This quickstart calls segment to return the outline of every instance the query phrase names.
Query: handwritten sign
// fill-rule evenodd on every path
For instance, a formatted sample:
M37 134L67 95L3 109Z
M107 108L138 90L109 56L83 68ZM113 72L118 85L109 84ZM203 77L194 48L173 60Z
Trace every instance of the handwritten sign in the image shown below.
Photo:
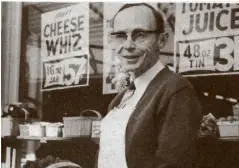
M41 37L42 41L41 46L41 54L43 65L43 80L42 90L50 90L63 88L84 86L88 84L89 72L88 73L89 65L89 23L89 3L80 3L80 4L57 10L42 14L41 31Z
M55 88L61 89L59 88L65 88L71 86L86 86L88 85L89 73L89 60L87 55L83 56L81 56L60 60L54 61L44 62L44 71L45 77L43 85L44 88L48 90L52 90L53 86Z
M100 130L101 126L101 121L99 120L100 121L96 120L94 121L92 121L92 130L91 137L94 138L100 138L101 128Z
M239 4L203 3L178 3L176 7L175 43L175 51L174 51L177 62L176 66L177 72L188 74L192 73L203 74L210 74L239 73L239 48L236 46L239 46ZM179 55L179 58L176 56Z

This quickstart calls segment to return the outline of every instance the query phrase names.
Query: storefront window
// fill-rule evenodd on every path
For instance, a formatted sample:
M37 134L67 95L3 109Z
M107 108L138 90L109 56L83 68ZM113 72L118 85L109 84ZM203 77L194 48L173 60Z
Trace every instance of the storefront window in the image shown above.
M45 91L45 89L54 90L54 88L62 84L55 82L57 84L52 87L44 87L44 80L47 78L41 73L44 72L42 63L43 61L41 52L45 49L41 46L44 45L44 36L42 36L42 27L44 23L43 19L47 12L52 12L57 11L63 11L69 7L76 5L78 4L74 3L26 3L23 8L23 38L21 62L22 62L21 71L21 82L22 89L20 89L21 97L23 100L26 99L36 104L40 111L42 111L42 108L47 101L44 102L44 98L41 97L44 95L48 95L45 97L50 97L49 91ZM89 61L89 73L88 71L89 77L86 75L88 81L85 84L85 85L89 85L89 79L94 78L98 79L102 78L103 52L103 3L91 3L90 2L89 6L87 2L85 6L90 7L84 11L79 11L79 13L86 13L89 17L89 31L88 29L89 34L84 34L83 36L89 36L89 46L82 46L89 49L89 55L86 57ZM76 43L71 45L77 45L77 43L81 37L69 37L70 38L76 38L64 42L72 43ZM54 19L50 21L45 18L46 22L51 22L54 23ZM64 20L69 18L63 16L62 16ZM72 20L72 23L75 24L75 20ZM49 80L54 80L54 76ZM51 69L51 73L55 70ZM53 40L54 41L56 45L57 42ZM66 88L66 86L62 88Z
M35 103L39 112L40 117L47 120L56 121L61 120L61 117L67 115L79 115L79 112L87 108L93 107L104 115L106 113L108 104L117 92L116 84L112 84L112 80L117 72L122 70L117 64L117 58L112 47L110 20L113 16L113 14L122 4L118 3L26 3L23 6L22 52L21 59L20 97L22 101L26 100ZM204 99L204 94L207 93L212 96L214 101L216 95L221 95L229 107L238 102L238 93L228 87L228 84L233 88L238 84L232 81L237 77L238 71L238 49L235 47L238 42L237 15L238 11L237 4L213 4L182 3L178 4L170 3L153 3L152 5L158 10L164 14L165 26L165 30L169 35L167 45L162 49L160 58L163 63L173 70L184 75L190 79L200 96ZM204 81L210 81L207 88L195 83ZM232 14L223 13L224 8ZM74 32L77 25L80 33ZM75 52L76 48L81 48L79 53ZM206 113L212 111L210 106ZM215 81L220 81L216 86ZM224 112L216 112L219 115ZM231 81L230 84L224 81ZM84 7L84 12L80 9ZM72 15L68 14L72 11ZM86 55L83 51L87 51ZM103 100L102 104L99 100Z
M112 11L116 10L123 4L97 3L26 3L23 8L23 33L21 64L21 83L20 96L22 100L33 102L36 106L39 112L40 117L47 120L60 120L61 116L57 119L52 117L60 113L60 116L67 115L78 115L83 109L92 107L93 102L95 108L105 114L108 104L117 92L116 84L112 84L112 80L120 69L112 63L116 60L113 53L111 53L111 41L110 32L112 31L110 27L110 20L113 16ZM173 51L174 29L175 15L174 17L175 4L159 4L155 3L154 6L164 12L166 23L166 29L169 34L169 42L163 50L161 58L163 62L173 68ZM85 59L87 63L83 66L84 59L81 54L88 50ZM78 33L73 29L78 25L78 29L82 29ZM105 102L103 104L98 100L102 98ZM82 49L76 52L78 46ZM86 71L82 74L79 74L81 71ZM87 68L80 69L79 66ZM80 10L84 8L84 12ZM82 79L79 77L83 75Z
M137 134L147 135L148 127L152 127L151 132L154 137L156 131L159 136L153 138L152 144L162 136L160 131L165 128L159 129L158 120L163 127L169 126L169 135L180 127L177 127L190 115L195 116L201 109L199 104L201 104L203 116L199 131L192 133L198 141L197 145L196 167L239 167L238 150L233 149L238 147L239 138L238 134L239 106L239 4L219 3L149 3L163 16L165 33L154 30L143 30L133 27L132 32L123 31L113 32L121 36L124 40L117 46L112 35L112 19L115 14L124 3L83 2L75 3L39 2L28 2L20 3L11 2L3 4L2 33L2 66L4 71L2 75L2 96L4 100L2 105L18 105L14 112L7 108L2 110L2 116L5 122L2 137L5 155L2 157L7 168L14 167L19 167L28 160L32 160L32 164L51 161L70 160L84 167L95 167L95 154L98 149L101 130L101 121L107 114L109 105L119 91L133 80L129 81L129 73L125 71L119 62L119 53L131 32L131 38L135 46L137 34L157 33L158 37L167 37L166 44L163 48L156 48L155 52L164 66L179 74L174 74L178 79L181 74L186 80L174 83L170 82L171 76L157 82L157 86L148 84L131 113L143 111L144 106L150 113L141 113L137 116L131 116L137 127L141 118L149 121L142 122L144 132L136 131ZM137 62L141 56L149 56L146 50L144 54L133 52L130 56L122 54L129 62ZM198 98L197 105L179 112L188 112L185 116L174 112L185 107L184 103ZM159 95L142 98L148 93L160 93L153 90L158 86L164 91L160 100ZM182 99L173 97L179 93L186 90L196 92L186 96ZM123 75L120 86L113 82L117 75ZM15 132L5 126L12 122L14 126ZM54 128L54 135L45 130L50 127ZM92 119L91 114L84 113L85 111L92 112L98 116ZM171 111L170 102L180 99L180 103L174 102ZM168 89L163 90L165 82L170 84ZM129 96L130 107L135 100ZM138 138L134 138L136 145L141 144ZM166 120L171 117L176 117L164 123L162 117ZM151 112L152 108L163 112ZM194 124L196 120L184 122ZM190 130L191 126L186 126L185 131ZM176 130L175 138L180 136ZM131 90L132 95L139 94ZM169 111L174 115L168 116L167 115ZM175 121L175 128L170 124ZM37 126L37 131L32 131L34 127ZM147 102L154 101L152 106ZM124 100L121 105L125 107ZM88 123L84 125L85 118ZM124 17L123 21L120 25L124 25ZM180 90L175 91L176 86ZM153 128L156 124L157 129Z

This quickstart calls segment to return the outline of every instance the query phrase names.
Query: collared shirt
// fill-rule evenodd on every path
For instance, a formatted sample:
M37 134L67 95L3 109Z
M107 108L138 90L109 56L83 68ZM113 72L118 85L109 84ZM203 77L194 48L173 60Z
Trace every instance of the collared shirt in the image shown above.
M127 90L121 101L121 102L117 108L112 109L102 121L101 124L100 147L98 162L98 168L111 168L115 167L120 168L127 168L127 165L125 155L125 133L128 121L137 104L139 100L142 96L150 82L164 67L159 60L156 64L143 74L134 80L136 90Z
M136 88L134 94L131 99L134 99L134 105L136 105L139 100L142 96L146 89L149 84L153 79L164 67L164 65L159 61L147 71L145 73L138 77L134 80L135 88Z

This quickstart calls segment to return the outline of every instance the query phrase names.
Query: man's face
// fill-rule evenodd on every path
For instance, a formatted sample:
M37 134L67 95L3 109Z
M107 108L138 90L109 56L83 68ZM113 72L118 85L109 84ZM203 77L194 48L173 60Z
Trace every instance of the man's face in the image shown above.
M159 39L157 34L152 32L146 33L142 36L141 34L136 32L145 31L154 31L158 28L156 28L155 18L151 9L145 6L135 6L123 10L123 11L119 12L114 21L114 33L119 33L128 34L127 38L124 37L120 42L115 43L115 51L119 58L121 64L125 70L130 72L134 72L136 77L139 76L146 71L151 67L158 61L159 53L158 39ZM117 36L121 39L121 34Z

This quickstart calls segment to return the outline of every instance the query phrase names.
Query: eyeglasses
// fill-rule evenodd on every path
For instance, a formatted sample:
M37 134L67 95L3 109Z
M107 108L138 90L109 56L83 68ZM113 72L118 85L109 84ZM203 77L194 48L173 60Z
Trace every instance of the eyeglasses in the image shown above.
M140 43L144 41L148 38L148 35L153 33L157 33L157 34L161 32L158 30L135 30L131 33L131 37L134 42ZM110 34L113 36L113 37L116 43L121 44L119 43L124 43L126 41L129 34L127 34L127 33L123 31L118 31L120 32L114 32Z

